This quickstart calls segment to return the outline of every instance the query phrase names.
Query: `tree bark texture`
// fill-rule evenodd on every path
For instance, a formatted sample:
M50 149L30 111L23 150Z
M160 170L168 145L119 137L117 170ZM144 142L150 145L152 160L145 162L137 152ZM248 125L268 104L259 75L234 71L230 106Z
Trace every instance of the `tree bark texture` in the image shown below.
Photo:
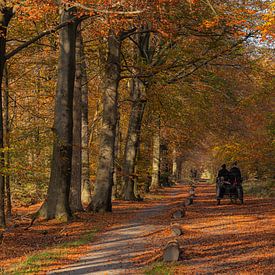
M130 94L132 103L127 135L126 140L123 163L123 180L124 200L136 200L137 192L137 184L138 180L136 176L137 166L136 168L138 151L139 151L141 130L142 122L145 108L146 104L146 98L145 85L139 78L135 77L136 78L131 79L131 92ZM150 32L140 33L141 34L136 35L137 45L138 47L134 49L133 56L134 63L137 67L140 63L145 64L150 64L152 60L152 50L150 46ZM147 30L149 26L144 26L141 30Z
M4 71L6 61L5 57L6 51L6 41L7 29L10 21L13 15L13 9L9 7L5 7L5 1L0 1L0 171L3 170L5 164L4 161L4 155L3 151L4 147L4 140L3 117L3 101L2 103L3 89L2 91ZM1 171L0 176L0 228L5 226L6 222L5 221L5 181L3 173Z
M157 127L156 131L153 136L153 144L152 163L152 179L150 188L151 190L155 190L159 188L160 186L160 180L159 182L160 174L160 130L159 119L157 123L158 124Z
M82 118L82 110L81 106L82 102L82 76L81 63L82 59L81 50L81 25L79 24L77 29L76 40L76 60L75 83L73 99L73 135L72 158L72 165L70 195L70 207L72 212L81 211L83 210L81 199L81 187L82 165L82 144L81 140L82 136L82 126L81 122Z
M180 157L178 160L177 158L177 180L181 181L182 179L182 167L183 161Z
M116 198L120 198L121 196L121 183L119 175L120 168L118 163L120 158L120 144L121 140L120 129L120 114L118 110L118 114L116 128L115 149L114 167L113 182L114 186L113 187L113 196Z
M82 187L81 198L83 205L89 205L91 201L91 197L90 174L90 160L89 155L90 157L89 148L89 135L88 102L88 84L87 69L86 58L84 49L83 39L81 35L80 39L81 45L80 49L81 51L81 68L82 82L81 87L82 99L81 106L82 112L81 110L82 131L81 129L82 135Z
M177 178L177 155L176 157L177 153L175 148L173 148L173 152L172 167L172 174L173 180L175 180L176 182Z
M135 179L135 169L137 157L138 150L140 142L140 136L143 116L146 104L145 95L145 89L144 84L137 78L131 79L131 99L132 103L130 116L127 135L125 149L124 153L123 168L123 175L124 197L125 200L135 200L136 196L134 191Z
M60 30L60 53L58 73L58 82L55 103L54 126L53 128L55 136L53 147L53 151L50 181L47 194L47 198L38 213L38 215L48 219L53 219L55 218L66 222L71 215L71 211L69 205L69 196L71 180L72 150L73 122L73 102L74 92L75 70L75 57L76 31L77 23L73 20L72 23ZM74 15L74 9L64 10L61 13L61 23L71 20Z
M105 66L102 86L103 92L103 98L102 103L103 103L102 126L100 138L100 148L97 172L96 177L94 194L92 200L92 204L89 208L96 212L108 212L112 211L112 191L114 167L114 158L115 144L118 102L118 88L120 77L120 65L121 43L121 39L112 31L110 31L108 37L108 49L107 58Z
M9 173L10 165L10 151L9 153L10 147L10 129L9 108L9 84L8 71L7 66L5 66L4 73L5 78L4 99L5 118L4 123L4 146L5 146L7 150L5 152L5 167L8 171L5 176L6 197L6 213L8 217L11 217L12 211L11 195L10 182L10 177Z

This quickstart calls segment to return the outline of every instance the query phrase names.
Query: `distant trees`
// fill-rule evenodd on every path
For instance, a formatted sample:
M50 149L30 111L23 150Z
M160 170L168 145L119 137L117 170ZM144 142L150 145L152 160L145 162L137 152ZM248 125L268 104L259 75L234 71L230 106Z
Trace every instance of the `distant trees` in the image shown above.
M55 218L67 221L74 211L78 211L89 205L88 210L100 212L111 211L114 167L116 172L117 189L121 198L135 201L143 190L144 181L153 190L160 187L159 177L170 173L179 174L184 159L192 158L192 152L202 150L212 154L215 150L226 159L240 158L250 170L256 169L259 175L267 173L271 156L272 108L265 99L271 92L271 81L268 66L258 60L266 54L250 42L250 37L259 35L261 31L270 36L270 30L262 15L254 12L271 4L267 1L260 4L256 1L223 3L219 1L156 1L150 7L146 1L125 1L120 5L98 0L97 5L88 1L68 1L64 4L57 2L37 8L42 1L32 1L17 14L5 1L0 1L0 113L0 225L5 226L4 196L4 177L10 175L11 192L21 198L34 194L36 198L33 203L44 198L47 189L46 199L38 214L46 219ZM4 69L7 60L15 59L9 65L9 95L3 96ZM5 118L11 121L3 126L3 98L5 98ZM162 144L167 145L165 164L161 149ZM61 22L55 25L58 16L56 12L61 7ZM4 143L4 127L11 140ZM4 163L4 155L7 151L11 160ZM87 24L78 25L84 18L89 19ZM272 20L268 11L266 21ZM264 170L258 164L264 162ZM19 23L19 15L24 24ZM35 34L30 36L30 28ZM24 48L26 55L20 53ZM262 72L256 76L257 69ZM254 53L249 55L247 49ZM10 23L12 27L8 34ZM269 64L268 58L264 61Z

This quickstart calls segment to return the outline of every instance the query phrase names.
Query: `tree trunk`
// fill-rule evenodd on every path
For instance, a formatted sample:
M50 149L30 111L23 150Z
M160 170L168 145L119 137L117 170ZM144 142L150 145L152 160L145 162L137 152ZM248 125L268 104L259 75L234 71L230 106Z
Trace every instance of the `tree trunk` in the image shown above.
M172 168L172 175L173 181L176 181L177 179L177 153L175 148L173 149L173 153Z
M177 180L180 181L182 180L182 165L183 161L180 157L177 161Z
M11 197L10 182L10 177L9 173L10 165L10 151L9 153L10 147L10 129L9 108L9 83L7 66L5 66L5 79L4 100L5 111L4 130L4 146L5 146L7 150L5 150L5 168L7 172L5 176L6 198L7 199L6 204L7 208L6 211L7 217L11 217L12 211Z
M82 91L82 82L81 57L81 26L79 23L76 38L76 60L75 83L73 99L73 136L72 159L71 186L70 191L70 207L72 212L81 211L83 210L81 199L81 192L82 160L82 146L81 141L82 135L81 130L82 109L81 111L82 97L81 93Z
M75 72L75 55L76 31L77 23L73 21L61 30L60 33L60 53L58 73L58 82L55 102L54 127L55 141L54 139L50 181L47 194L47 198L38 213L38 215L47 219L51 219L55 218L66 222L71 215L69 203L69 196L71 180L72 152L73 118L73 103ZM70 8L71 9L61 11L61 23L66 22L72 19L74 15L74 9Z
M88 121L89 123L88 114L88 82L87 71L86 58L84 49L83 39L81 35L81 65L82 85L81 83L82 89L82 104L81 102L82 110L82 188L81 197L82 203L86 206L90 204L91 200L90 174L89 141L89 128Z
M144 91L145 88L143 84L139 79L136 78L131 80L131 96L132 104L127 136L126 140L126 144L124 153L123 168L123 175L124 197L125 200L136 200L134 189L135 177L135 169L137 156L140 140L140 136L142 121L146 103L144 96L145 92Z
M100 148L98 165L95 186L94 195L92 199L92 202L89 208L90 209L96 212L112 212L112 189L113 183L114 161L115 142L117 117L118 101L118 88L120 77L120 64L121 42L120 37L116 36L114 32L110 30L108 37L108 50L102 86L103 92L103 103L102 126L100 140Z
M118 114L116 128L115 149L114 169L113 180L114 184L113 189L113 196L116 198L120 198L121 196L121 182L119 178L119 174L120 168L118 163L120 158L120 118L120 114L118 110Z
M157 131L154 133L153 138L153 151L152 170L152 179L150 188L151 190L155 190L159 188L160 187L160 183L159 179L160 175L160 127L159 122L158 120Z
M3 114L2 95L3 97L2 89L2 85L6 60L5 58L6 50L6 41L7 29L10 21L13 15L13 9L5 6L5 1L0 1L0 173L0 228L5 226L5 198L4 200L5 194L5 182L3 172L4 164L4 155L3 151L4 147L3 122Z

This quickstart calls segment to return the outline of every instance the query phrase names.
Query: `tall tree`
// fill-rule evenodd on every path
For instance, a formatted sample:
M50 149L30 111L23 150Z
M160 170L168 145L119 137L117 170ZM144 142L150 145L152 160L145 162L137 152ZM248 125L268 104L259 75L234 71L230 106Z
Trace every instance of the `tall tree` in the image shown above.
M81 52L81 82L81 92L82 96L81 101L81 124L82 130L81 128L82 142L82 170L81 168L82 173L81 177L82 181L81 186L82 186L81 199L83 204L87 206L91 201L91 197L90 174L90 156L89 149L90 151L89 144L89 116L88 109L89 111L88 98L88 84L87 69L86 58L84 49L84 45L82 35L80 38L81 48L80 46Z
M83 209L81 201L81 193L82 161L82 140L81 142L82 134L82 81L82 58L82 49L83 45L82 43L81 24L79 24L77 28L76 41L76 62L75 83L73 99L73 136L72 159L71 181L70 194L70 207L73 212L78 211L82 211Z
M142 120L146 104L146 100L145 87L142 81L136 77L131 80L131 99L132 103L128 129L124 154L123 169L124 200L136 200L136 195L134 191L135 177L135 169L137 156L140 140L140 135L142 123Z
M108 46L107 53L107 57L105 63L104 73L102 81L103 103L102 126L100 140L100 148L98 166L97 170L94 194L89 209L98 212L108 212L112 211L112 203L111 199L112 195L113 178L114 168L114 158L115 146L116 130L118 106L118 89L120 77L121 47L121 36L116 34L114 30L110 30L108 35L107 42Z
M6 212L8 217L11 217L12 211L11 195L10 180L10 171L9 173L10 165L10 129L11 125L10 120L10 114L9 83L9 78L7 64L6 65L4 71L5 80L4 91L4 107L5 111L4 124L4 145L6 149L5 152L5 168L7 171L5 177L6 197L7 202L6 203Z
M0 170L3 170L4 166L4 146L3 123L3 108L2 101L3 93L2 91L4 71L6 59L5 57L6 51L6 43L7 31L9 23L13 16L13 8L6 6L6 1L0 1ZM5 194L5 182L3 172L1 172L0 177L0 227L5 227L5 204L4 200Z
M144 83L137 75L140 73L141 69L134 69L133 72L135 76L131 79L130 86L130 99L132 103L131 108L127 134L124 155L122 173L123 171L123 196L125 200L136 200L135 187L136 180L135 177L136 164L137 160L137 155L140 143L140 138L142 122L145 108L146 104L146 87ZM138 66L147 65L151 62L152 56L150 46L150 33L147 26L141 28L141 33L134 36L138 37L133 50L133 61L134 67L138 68Z
M70 21L72 21L60 30L60 51L58 75L58 80L55 103L54 125L53 129L54 133L54 139L50 181L46 199L39 211L38 215L48 219L56 218L65 221L71 216L71 212L69 204L69 194L71 182L72 149L73 123L73 101L74 93L75 71L75 58L76 36L77 21L74 20L75 12L74 8L61 7L61 23Z
M153 135L153 141L152 150L153 148L152 157L152 178L150 188L150 190L155 190L159 188L160 186L160 118L158 118L157 121L156 129Z

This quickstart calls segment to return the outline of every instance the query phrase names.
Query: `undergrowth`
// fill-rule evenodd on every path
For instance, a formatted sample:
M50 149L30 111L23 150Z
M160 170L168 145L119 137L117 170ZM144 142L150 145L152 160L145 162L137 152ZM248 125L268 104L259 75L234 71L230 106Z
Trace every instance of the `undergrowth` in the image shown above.
M266 181L260 180L248 180L250 181L246 181L243 185L245 194L249 194L255 196L263 198L268 197L274 197L275 195L275 180L264 180Z

